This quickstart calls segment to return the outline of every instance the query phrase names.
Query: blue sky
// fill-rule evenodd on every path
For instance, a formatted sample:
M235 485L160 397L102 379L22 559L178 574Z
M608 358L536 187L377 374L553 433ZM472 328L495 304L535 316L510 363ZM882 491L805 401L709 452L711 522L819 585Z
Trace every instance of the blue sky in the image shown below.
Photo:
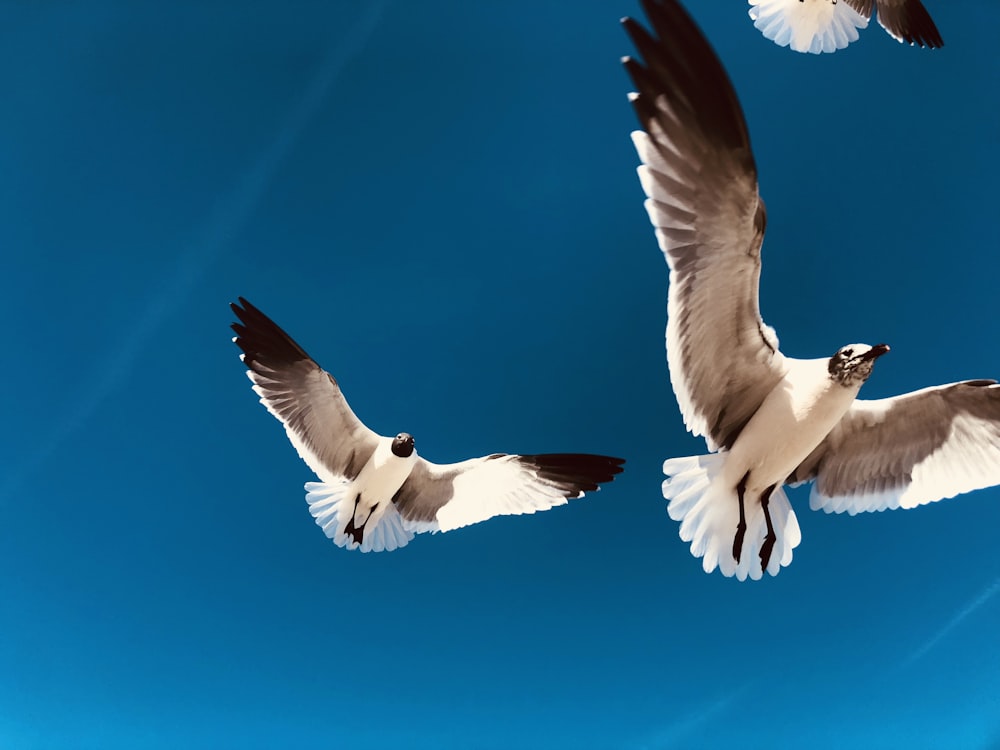
M334 747L531 748L849 747L994 748L1000 745L1000 555L1000 490L983 491L912 511L845 517L809 512L805 491L792 491L804 538L789 569L758 584L705 575L666 515L659 488L662 459L704 451L684 430L667 378L663 347L667 271L645 216L628 132L636 126L619 57L632 51L617 19L640 12L635 2L537 0L491 3L376 3L8 3L0 36L0 313L6 321L0 359L6 389L0 438L0 746L12 748ZM964 378L1000 377L996 332L996 212L1000 125L993 40L1000 8L988 0L928 3L947 44L935 53L901 47L876 27L835 56L798 56L761 38L738 0L693 8L731 75L746 111L769 215L762 286L762 312L791 356L824 356L855 340L892 344L862 394L873 398ZM356 412L379 433L413 432L423 456L441 463L494 452L591 451L627 457L626 472L601 492L536 517L501 518L376 556L338 550L310 520L301 485L313 477L250 390L227 329L237 294L263 308L339 380Z

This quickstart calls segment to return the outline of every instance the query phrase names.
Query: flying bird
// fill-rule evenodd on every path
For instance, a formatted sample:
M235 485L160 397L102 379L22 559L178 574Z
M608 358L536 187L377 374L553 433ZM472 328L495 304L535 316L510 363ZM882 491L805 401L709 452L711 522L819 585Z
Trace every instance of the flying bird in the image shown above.
M449 531L500 515L516 515L545 510L596 489L622 471L623 459L587 454L512 455L499 453L442 466L418 457L413 436L403 431L392 437L380 436L362 423L350 408L335 378L323 369L275 323L241 296L231 308L241 322L231 324L250 380L263 405L282 423L299 455L322 481L306 483L308 507L318 526L339 546L363 551L390 551L406 545L416 533Z
M749 14L755 26L766 37L780 46L789 46L793 51L817 54L842 49L859 38L858 30L867 28L876 5L878 22L891 36L900 42L927 48L943 47L943 40L929 13L919 0L749 0L750 7Z
M626 57L623 62L638 92L629 96L644 130L631 134L642 164L637 170L647 199L645 206L670 270L666 343L670 379L688 430L705 438L710 454L665 461L663 491L671 518L680 522L679 532L708 573L718 567L725 576L759 579L765 570L774 575L789 563L802 535L783 486L814 481L809 506L829 512L857 512L912 507L1000 483L1000 386L994 380L972 380L934 387L883 400L856 400L859 390L889 346L860 344L843 346L827 359L794 359L781 353L774 330L763 322L759 313L758 288L766 214L758 189L757 170L742 109L724 67L694 22L675 0L643 0L654 35L630 18L622 21L644 61Z

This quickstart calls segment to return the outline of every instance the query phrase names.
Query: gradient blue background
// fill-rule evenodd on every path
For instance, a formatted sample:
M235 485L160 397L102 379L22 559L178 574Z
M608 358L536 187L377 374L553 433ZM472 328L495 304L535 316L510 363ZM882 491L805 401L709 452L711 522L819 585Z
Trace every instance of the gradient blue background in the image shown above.
M617 19L640 11L632 0L518 0L503 2L356 2L4 3L0 45L0 367L5 395L0 420L0 747L7 748L714 748L1000 748L1000 490L987 490L915 510L851 517L809 512L804 490L792 492L804 536L793 563L776 578L745 584L702 572L663 510L661 460L705 450L684 429L668 382L663 349L667 271L644 212L628 133L636 126L619 57L632 51ZM862 394L875 398L957 379L999 376L996 215L1000 133L995 44L1000 8L993 0L927 1L948 45L934 52L903 48L874 25L849 49L816 59L776 47L753 29L742 1L700 3L694 12L731 73L748 118L770 216L761 293L763 312L792 356L824 356L855 340L893 345ZM312 475L251 391L227 329L237 294L258 304L338 378L357 413L378 432L412 431L423 456L442 463L493 452L592 451L627 457L627 472L601 492L539 516L502 518L446 535L420 537L398 552L364 556L335 548L311 521L301 487Z

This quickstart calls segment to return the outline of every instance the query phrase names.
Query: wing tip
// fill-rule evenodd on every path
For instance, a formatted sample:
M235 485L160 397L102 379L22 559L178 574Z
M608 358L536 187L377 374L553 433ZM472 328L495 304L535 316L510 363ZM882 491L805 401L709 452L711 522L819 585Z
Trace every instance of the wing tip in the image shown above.
M606 455L567 453L565 454L546 454L522 455L517 457L518 461L531 467L540 480L559 488L567 498L575 499L581 497L583 493L599 490L601 484L613 481L614 477L624 471L625 459Z
M643 0L642 5L648 20L647 27L629 17L621 21L643 62L628 56L622 61L639 94L633 105L642 127L649 131L651 121L660 121L664 107L673 113L666 120L679 120L678 124L686 129L692 129L717 147L749 151L749 135L744 115L731 80L720 58L704 33L689 12L677 0Z
M290 364L312 358L281 327L244 297L239 295L236 302L231 302L229 306L240 322L231 323L230 328L237 334L232 340L243 352L242 361L249 367L262 360L274 363Z
M890 8L880 3L878 11L878 22L888 34L902 44L935 50L944 46L944 41L930 14L920 0L908 0L897 8Z

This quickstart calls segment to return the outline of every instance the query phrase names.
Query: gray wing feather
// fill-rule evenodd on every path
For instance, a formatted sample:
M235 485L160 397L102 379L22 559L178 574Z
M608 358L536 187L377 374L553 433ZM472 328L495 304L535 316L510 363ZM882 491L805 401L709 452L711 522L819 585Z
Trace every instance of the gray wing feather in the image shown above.
M331 482L341 478L354 479L372 455L378 443L378 435L364 425L352 411L333 376L325 371L275 323L242 297L230 307L242 322L231 324L237 335L233 340L243 351L241 358L248 369L248 375L262 403L283 425L291 442L307 465L325 481Z
M850 513L912 507L1000 483L1000 385L991 380L974 380L933 387L892 398L872 401L858 400L823 442L806 458L789 479L790 484L815 479L810 503L814 509Z
M643 4L659 38L654 38L630 18L623 22L645 63L626 57L624 64L638 91L630 98L645 131L632 134L642 165L638 171L647 198L646 208L670 270L667 332L667 355L672 385L687 426L695 435L704 435L710 449L730 447L743 427L786 371L773 330L764 324L759 311L758 290L766 212L758 191L757 174L742 109L720 61L688 15L676 3L650 1Z

